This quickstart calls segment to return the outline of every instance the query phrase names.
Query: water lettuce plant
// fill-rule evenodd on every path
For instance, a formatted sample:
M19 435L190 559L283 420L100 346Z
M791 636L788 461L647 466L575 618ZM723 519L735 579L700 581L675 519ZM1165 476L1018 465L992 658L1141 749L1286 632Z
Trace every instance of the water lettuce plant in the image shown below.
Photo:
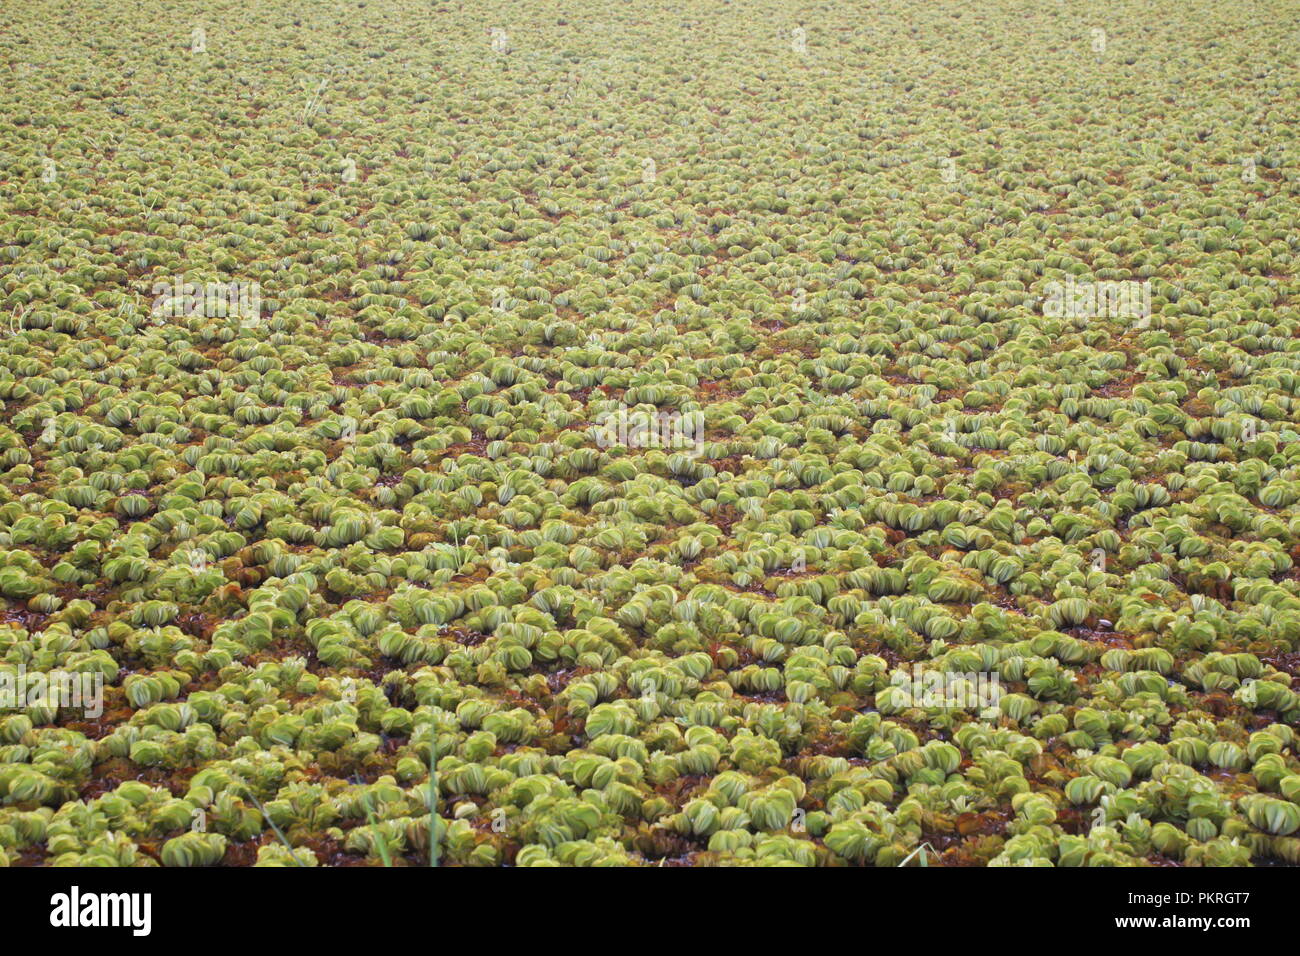
M0 429L0 864L78 866L1242 866L1300 861L1300 351L1297 141L1284 120L1300 89L1278 64L1295 41L1284 3L1264 0L1251 20L1213 2L1024 10L1008 1L877 10L866 25L848 5L718 4L687 13L663 0L577 4L563 16L518 4L369 1L363 14L249 0L233 12L82 0L74 43L30 3L0 16Z

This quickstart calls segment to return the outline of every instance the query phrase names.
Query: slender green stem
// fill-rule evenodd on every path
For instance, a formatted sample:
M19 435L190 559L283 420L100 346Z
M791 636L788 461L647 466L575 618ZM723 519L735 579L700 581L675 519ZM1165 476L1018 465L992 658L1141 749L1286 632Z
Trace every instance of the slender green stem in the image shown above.
M361 801L366 813L367 819L375 834L375 838L381 859L385 867L392 867L392 858L386 839L372 810L368 795L363 791L361 795Z
M437 779L436 746L436 721L431 721L430 730L430 771L429 794L430 820L429 842L430 846L430 865L435 867L439 865L437 831L437 796L438 792Z
M924 851L928 850L935 855L937 860L939 855L935 849L928 843L923 843L914 850L897 865L902 868L907 865L910 860L921 853L918 865L923 868L928 868L928 862Z
M295 865L300 866L304 865L295 853L295 849L278 827L271 819L260 802L249 787L247 795L254 804L263 818L268 824L284 846L289 850L290 856L294 861Z

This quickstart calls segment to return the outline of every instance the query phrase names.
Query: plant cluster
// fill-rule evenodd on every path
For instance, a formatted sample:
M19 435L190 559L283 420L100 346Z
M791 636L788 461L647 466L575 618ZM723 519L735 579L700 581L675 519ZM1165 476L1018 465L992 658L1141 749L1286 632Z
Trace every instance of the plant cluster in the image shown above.
M512 3L188 4L189 26L161 1L2 9L0 17L0 344L0 684L51 671L102 676L102 713L39 694L0 706L0 865L746 865L1231 866L1300 861L1300 350L1297 134L1284 120L1300 97L1286 3L1263 0L1249 18L1207 0L1160 7L1124 0L1098 10L992 2L879 8L865 21L851 5L761 0L688 9L659 0L549 7ZM1044 298L1090 283L1148 283L1124 310L1044 308ZM630 442L665 421L691 441Z

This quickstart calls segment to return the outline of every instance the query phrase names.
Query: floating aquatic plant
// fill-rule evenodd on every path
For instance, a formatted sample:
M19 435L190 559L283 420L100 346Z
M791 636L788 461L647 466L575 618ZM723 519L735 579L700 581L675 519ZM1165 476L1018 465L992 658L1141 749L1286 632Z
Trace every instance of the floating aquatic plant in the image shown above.
M395 0L370 3L408 26L379 45L319 12L293 11L317 42L275 48L251 25L160 46L145 12L119 19L112 57L90 56L26 9L6 14L15 77L0 94L0 862L125 866L504 865L1232 866L1299 861L1300 461L1295 143L1283 126L1295 83L1254 69L1289 42L1281 4L1248 23L1197 3L1136 27L1118 14L1101 41L1065 9L1030 21L1001 1L973 21L939 5L861 27L846 10L818 9L795 38L726 6L687 26L659 0L633 0L636 30L583 15L502 27L473 6L416 15ZM283 0L249 0L250 21L281 18Z

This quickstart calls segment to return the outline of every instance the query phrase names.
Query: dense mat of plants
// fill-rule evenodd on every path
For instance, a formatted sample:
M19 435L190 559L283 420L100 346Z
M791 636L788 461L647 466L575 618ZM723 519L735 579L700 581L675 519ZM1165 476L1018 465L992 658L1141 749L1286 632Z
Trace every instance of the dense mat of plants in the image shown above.
M1242 866L1300 862L1300 570L1300 369L1294 4L917 3L300 3L260 0L132 4L8 2L0 18L0 670L103 675L103 713L38 702L0 712L0 863L61 865L653 865ZM1049 314L1052 282L1149 282L1150 316ZM935 671L997 679L991 704L932 707L911 677ZM619 414L691 433L690 448L610 438L601 424ZM260 313L185 303L182 282L258 288ZM436 758L436 822L429 817L431 744Z

